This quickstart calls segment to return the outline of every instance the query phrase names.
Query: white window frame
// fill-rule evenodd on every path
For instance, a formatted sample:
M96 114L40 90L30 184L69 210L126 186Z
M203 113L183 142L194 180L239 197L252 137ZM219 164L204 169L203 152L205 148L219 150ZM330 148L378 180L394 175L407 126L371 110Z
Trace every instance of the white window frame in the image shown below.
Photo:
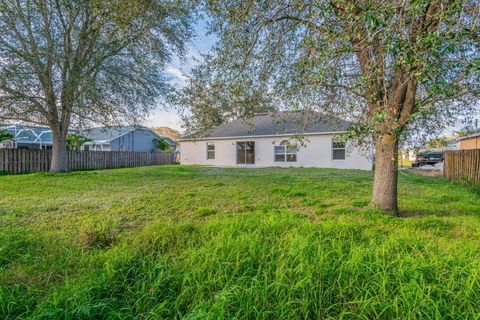
M290 162L297 162L298 157L297 152L298 154L298 149L294 146L288 146L288 140L287 142L286 140L281 142L279 146L274 146L274 162L281 162L285 163ZM292 161L288 161L288 157L290 155L294 155L296 160ZM284 158L282 162L282 160L277 160L276 157L278 155L283 155ZM281 152L277 153L277 149L279 149L282 148L284 152ZM295 152L291 152L291 150L296 150Z
M215 160L216 153L216 149L215 144L214 142L207 142L206 145L206 159L209 160ZM209 153L212 153L213 151L213 157L210 158L209 155ZM209 146L213 146L213 150L209 150Z
M332 145L331 143L332 149L332 160L337 161L342 161L346 160L346 142L338 139L332 138ZM336 159L334 156L334 151L337 150L344 150L344 155L343 159ZM343 147L335 147L335 143L343 143Z

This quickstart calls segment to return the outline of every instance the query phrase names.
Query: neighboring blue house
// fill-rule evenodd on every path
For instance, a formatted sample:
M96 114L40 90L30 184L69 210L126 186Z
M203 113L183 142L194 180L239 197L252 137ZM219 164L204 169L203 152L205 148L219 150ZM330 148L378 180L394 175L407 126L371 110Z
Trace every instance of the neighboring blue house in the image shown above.
M93 151L117 151L140 152L160 152L156 145L155 140L164 139L171 147L172 151L175 151L176 147L176 143L170 139L159 135L147 127L139 126L115 126L111 127L103 127L93 128L81 131L80 133L90 139L91 141L84 144L83 149Z
M71 130L71 132L78 132L92 140L84 144L82 150L101 151L118 151L141 152L156 152L160 151L156 145L155 140L163 139L170 145L172 153L176 151L177 145L174 141L158 134L146 127L140 126L114 126L110 127L101 127L88 129L79 131L75 130ZM4 141L0 143L0 148L37 149L52 149L52 133L51 128L13 124L12 125L4 124L0 124L0 128L9 131L14 138L12 141Z
M12 133L10 134L15 138L11 141L4 141L2 144L3 147L11 148L26 149L52 149L52 130L48 127L42 127L13 124L9 125L4 123L0 128Z

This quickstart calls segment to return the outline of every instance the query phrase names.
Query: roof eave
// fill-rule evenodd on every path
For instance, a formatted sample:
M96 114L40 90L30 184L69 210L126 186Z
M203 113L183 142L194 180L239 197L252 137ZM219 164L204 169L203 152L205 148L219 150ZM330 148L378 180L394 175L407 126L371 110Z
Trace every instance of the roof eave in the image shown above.
M473 138L480 137L480 132L478 133L477 133L469 135L462 137L457 138L456 140L459 141L468 139Z
M303 136L325 135L340 134L347 132L348 131L344 130L342 131L320 132L303 133L281 134L256 135L238 136L230 136L216 137L212 137L190 138L180 139L179 142L195 141L210 140L219 140L238 139L259 138L280 137Z

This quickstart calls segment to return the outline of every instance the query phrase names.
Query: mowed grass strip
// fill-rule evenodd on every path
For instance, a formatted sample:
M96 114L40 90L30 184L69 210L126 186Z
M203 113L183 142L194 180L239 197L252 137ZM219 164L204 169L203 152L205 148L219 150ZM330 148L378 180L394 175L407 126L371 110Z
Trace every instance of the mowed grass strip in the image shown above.
M0 318L66 319L163 319L179 318L194 319L253 319L340 318L436 318L477 319L480 311L480 192L439 178L401 174L399 191L402 218L385 216L368 207L372 176L372 172L322 169L226 169L202 167L167 166L103 171L77 172L59 175L37 174L0 177Z

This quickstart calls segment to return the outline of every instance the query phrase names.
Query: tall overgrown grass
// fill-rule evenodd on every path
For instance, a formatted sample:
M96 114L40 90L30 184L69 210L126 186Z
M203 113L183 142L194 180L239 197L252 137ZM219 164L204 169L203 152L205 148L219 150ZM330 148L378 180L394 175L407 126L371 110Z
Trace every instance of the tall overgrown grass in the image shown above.
M436 177L401 176L402 218L386 216L367 207L371 174L367 172L312 169L284 169L240 170L203 168L165 167L56 175L5 176L1 178L0 223L0 318L63 319L223 319L372 318L475 319L480 315L480 223L478 193ZM36 185L21 187L22 183L34 181Z

